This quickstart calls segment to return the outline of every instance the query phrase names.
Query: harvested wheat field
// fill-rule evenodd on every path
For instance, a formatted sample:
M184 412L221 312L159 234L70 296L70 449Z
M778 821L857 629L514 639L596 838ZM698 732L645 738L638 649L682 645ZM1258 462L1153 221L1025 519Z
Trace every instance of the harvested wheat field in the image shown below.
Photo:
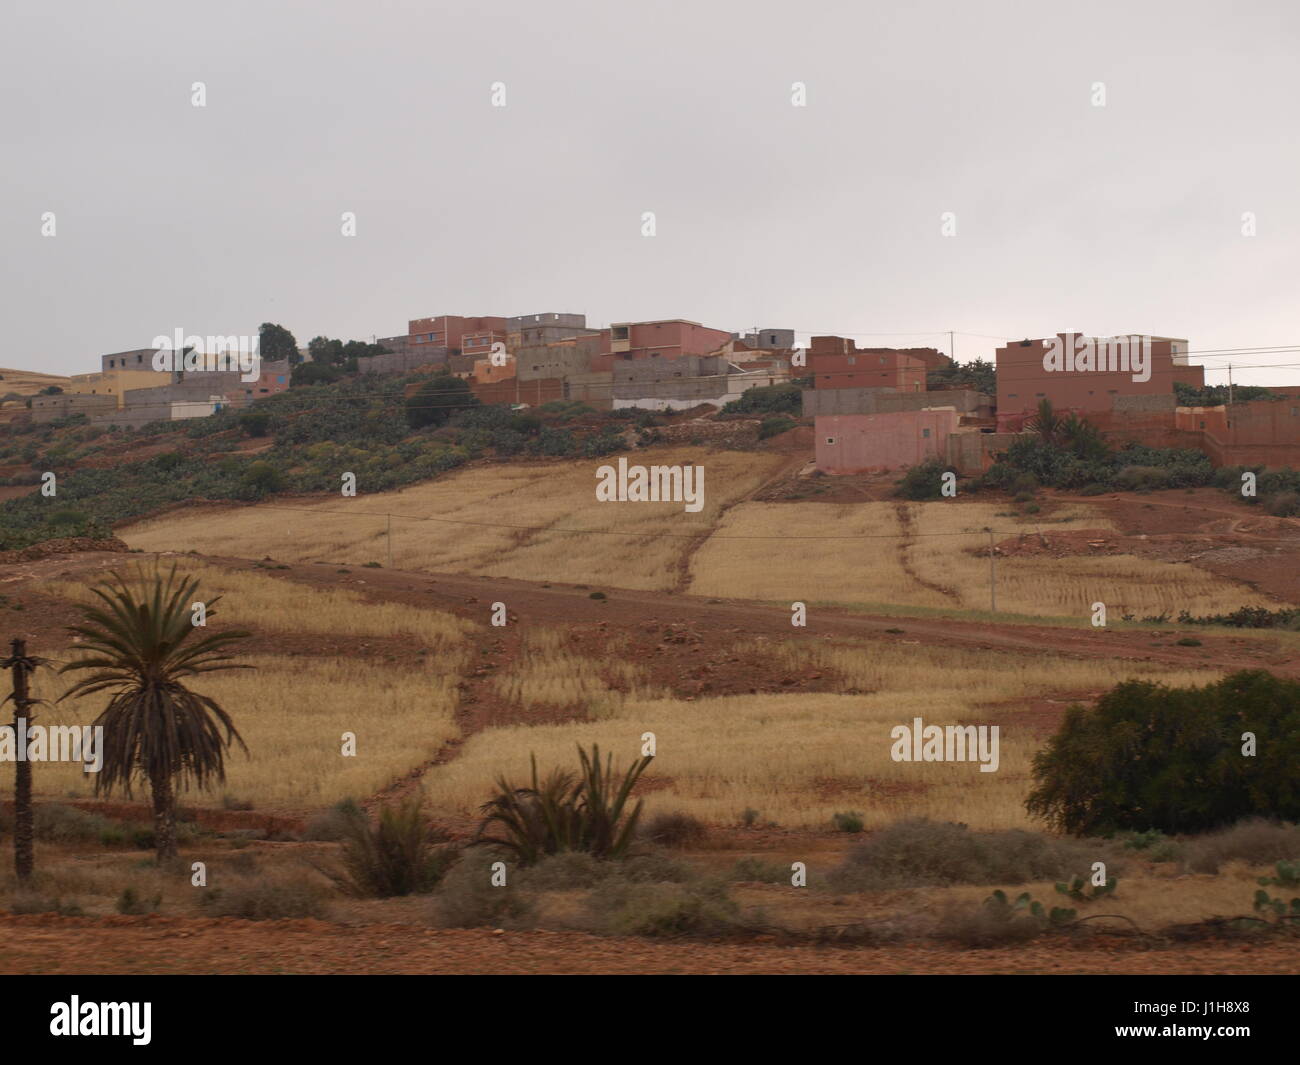
M256 557L265 554L285 562L325 560L357 564L388 561L387 529L392 515L393 567L652 589L673 588L692 541L715 527L722 510L761 485L785 460L779 456L696 449L656 449L652 462L665 465L694 464L704 467L704 508L694 514L675 502L610 505L596 502L596 471L606 460L500 465L463 470L406 490L334 500L315 500L264 507L183 510L132 526L122 534L130 545L148 551L166 550L178 543L202 542L206 553Z

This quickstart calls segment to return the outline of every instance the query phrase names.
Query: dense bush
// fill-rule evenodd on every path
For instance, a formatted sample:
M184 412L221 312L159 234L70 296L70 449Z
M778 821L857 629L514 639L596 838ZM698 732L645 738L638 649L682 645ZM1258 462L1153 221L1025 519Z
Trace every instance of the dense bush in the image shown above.
M924 463L910 468L897 483L895 495L906 499L920 501L940 498L942 493L942 476L948 469L937 460L930 460Z
M1238 672L1206 687L1172 688L1145 681L1126 681L1103 696L1092 711L1077 705L1070 707L1060 730L1034 759L1035 786L1026 803L1028 809L1063 830L1078 834L1103 834L1127 829L1185 833L1211 830L1250 816L1300 819L1300 780L1294 769L1300 762L1300 683L1257 670ZM1243 756L1243 734L1249 732L1257 738L1257 754Z
M791 383L752 388L742 394L738 399L730 401L723 406L722 413L780 413L800 415L802 411L802 389Z
M358 807L340 810L343 846L342 858L346 876L340 881L351 894L363 897L391 897L431 891L455 859L457 852L451 845L437 846L422 813L419 799L409 799L395 806L385 807L373 823Z
M465 380L449 375L442 375L432 378L407 399L405 407L406 423L416 429L444 424L456 411L479 404Z
M766 439L783 433L795 427L797 423L795 419L785 416L776 415L765 417L760 424L759 439Z
M878 831L851 850L842 864L828 875L833 888L845 891L881 890L901 887L960 884L1020 884L1028 881L1071 876L1088 870L1097 850L1069 840L1059 840L1023 830L972 831L964 824L936 822L926 819L906 819Z

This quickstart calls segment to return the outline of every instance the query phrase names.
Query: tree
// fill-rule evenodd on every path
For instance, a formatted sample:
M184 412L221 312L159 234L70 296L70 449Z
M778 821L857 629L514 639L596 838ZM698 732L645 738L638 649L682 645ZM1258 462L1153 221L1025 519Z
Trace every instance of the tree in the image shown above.
M1065 447L1078 457L1090 461L1102 460L1107 454L1109 450L1096 426L1086 418L1081 418L1072 412L1064 419L1059 421L1057 429L1061 445Z
M1059 829L1081 836L1128 830L1188 833L1215 829L1252 816L1300 821L1300 781L1294 769L1300 762L1300 682L1276 677L1265 670L1246 670L1204 687L1173 688L1134 679L1120 684L1099 699L1094 710L1071 705L1060 730L1033 760L1034 785L1025 807Z
M407 424L416 429L428 426L441 426L457 410L477 405L478 401L464 380L450 375L442 375L433 378L407 399L405 409Z
M1063 422L1060 416L1056 414L1050 400L1045 398L1039 401L1036 414L1026 421L1025 428L1031 432L1037 434L1044 443L1055 444L1058 440Z
M298 349L297 343L292 333L280 325L271 323L262 323L259 332L259 353L262 361L273 362L287 360L290 365L295 365L302 361Z
M15 875L20 882L30 879L34 868L34 815L32 799L32 764L27 758L19 758L15 764L14 819ZM0 668L11 670L13 677L13 689L10 698L15 706L13 728L16 737L20 729L32 725L30 708L40 702L29 697L29 676L40 666L48 664L47 660L27 655L25 639L14 638L11 645L11 655L0 662Z
M927 390L971 389L984 394L993 395L997 394L996 368L994 363L978 358L968 363L950 363L934 369L927 374Z
M264 460L252 462L241 478L240 484L242 492L250 497L259 499L282 490L286 480L279 469Z
M340 379L341 372L327 363L311 362L302 362L292 368L290 382L291 387L300 387L321 384L330 384Z
M205 634L192 622L193 603L206 602L206 619L211 619L220 596L204 601L196 578L178 575L175 564L168 573L139 574L131 582L117 573L91 590L100 603L82 607L83 623L68 630L81 638L78 657L62 666L59 673L87 671L62 698L75 698L109 691L111 700L93 724L103 729L102 765L95 784L96 795L121 788L129 798L137 778L147 781L152 793L156 852L160 863L176 857L176 790L190 783L201 789L225 781L225 753L235 742L248 751L228 714L213 698L191 691L185 683L189 678L220 670L251 667L234 662L226 646L251 634L241 630Z

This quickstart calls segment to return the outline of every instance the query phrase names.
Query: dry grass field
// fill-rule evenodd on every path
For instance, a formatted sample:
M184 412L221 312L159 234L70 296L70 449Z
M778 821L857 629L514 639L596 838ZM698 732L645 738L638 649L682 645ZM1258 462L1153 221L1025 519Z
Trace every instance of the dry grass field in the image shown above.
M509 703L523 709L525 716L548 708L568 711L576 716L599 720L613 716L628 702L665 696L670 693L641 685L642 671L620 654L621 640L613 640L606 644L607 657L599 660L571 652L562 631L542 628L528 631L524 637L524 647L520 660L512 664L508 671L494 678L494 686Z
M851 504L741 504L727 512L716 534L691 558L691 594L774 600L985 611L989 605L988 527L997 541L1047 528L1111 530L1109 522L1087 506L1066 505L1053 512L1052 524L1005 514L1003 505L979 503L875 503ZM997 559L997 600L999 611L1024 615L1087 618L1095 601L1104 602L1112 619L1126 612L1143 616L1188 609L1194 614L1222 612L1259 601L1251 590L1189 565L1113 554L1105 557L1014 557ZM774 564L774 544L780 544L780 564Z
M690 595L933 610L956 614L984 611L989 604L986 526L1001 540L1044 530L1114 530L1098 510L1084 505L1061 505L1047 519L1007 514L998 503L876 502L841 504L745 502L776 466L776 456L682 448L652 452L646 463L704 465L706 508L694 515L671 503L595 505L594 472L600 461L479 467L398 492L281 506L179 511L129 527L120 534L131 546L150 551L201 543L203 552L286 561L388 562L388 514L393 514L393 566L408 569L590 584L599 587L662 590L677 586L682 565L688 566ZM1103 557L1002 557L997 564L998 608L1009 614L1086 620L1095 602L1105 602L1109 616L1224 612L1260 599L1252 590L1189 564L1110 553Z
M274 632L366 637L406 636L433 648L448 645L473 629L472 625L444 611L411 607L398 603L369 601L362 594L345 588L312 588L247 571L235 571L188 558L160 559L156 570L167 573L174 561L179 572L196 577L208 602L222 597L213 610L225 624ZM63 581L45 585L43 591L82 603L98 602L87 584ZM127 563L117 570L132 583L155 572L154 564Z
M1029 762L1039 743L1030 727L1019 727L1004 705L1054 692L1103 689L1133 675L1175 683L1204 683L1218 674L1046 656L1030 659L1013 655L891 645L843 643L831 646L772 644L768 651L796 665L811 663L842 674L846 687L865 694L780 694L696 699L627 698L610 703L604 719L491 728L472 736L452 763L432 769L424 782L434 808L465 814L481 803L501 771L523 784L532 753L541 767L574 763L576 746L597 743L624 765L639 753L643 732L655 733L658 754L647 778L647 807L652 811L682 810L711 823L732 824L746 807L787 828L825 829L835 812L858 811L870 827L911 816L957 819L979 828L1029 827L1022 803L1028 788ZM890 730L919 716L928 724L1000 724L1000 769L983 774L974 763L901 763L890 759Z
M179 568L200 578L200 595L223 597L215 612L223 623L252 628L254 636L240 644L240 660L256 668L209 673L191 682L196 691L212 696L229 711L250 752L235 751L228 760L227 784L216 793L183 795L184 800L207 806L226 795L264 807L311 809L351 796L368 796L386 787L438 753L458 732L453 716L457 700L456 686L469 660L475 626L446 612L388 602L372 602L348 589L319 588L249 572L235 572L189 559L178 559ZM266 647L280 634L359 638L398 637L428 654L411 663L377 663L345 656L279 653ZM91 781L75 766L50 762L33 774L40 794L90 797ZM89 724L105 706L107 695L102 693L41 710L39 719L48 722ZM54 702L66 691L71 677L43 671L36 677L36 695ZM42 590L81 603L93 598L86 584L54 581ZM59 661L71 657L69 644L47 644L35 646L34 652ZM343 732L356 734L356 757L342 756ZM12 763L0 763L0 792L12 786ZM120 570L128 578L153 569L132 564Z
M362 669L347 660L325 661L301 657L254 655L245 660L256 669L223 671L194 680L192 689L215 698L231 715L250 752L234 751L227 757L227 783L213 792L181 792L182 802L218 806L224 796L253 803L260 809L314 810L349 796L365 797L377 793L438 753L445 743L459 735L453 716L461 657L444 653L421 668ZM33 777L39 796L90 798L94 782L76 765L61 762L35 765ZM67 702L37 714L37 723L89 724L106 705L106 694ZM35 689L40 696L54 701L66 690L68 678L41 673ZM14 764L0 761L0 792L12 792ZM343 757L343 732L356 734L356 756ZM148 801L147 783L137 790L136 798Z
M387 515L392 513L393 567L659 590L675 586L679 560L694 537L715 527L721 509L757 488L784 460L781 456L682 448L657 450L644 462L659 465L696 464L704 466L705 507L695 514L684 511L682 503L596 503L596 470L606 459L480 467L453 473L432 482L389 493L278 506L181 511L135 525L121 533L130 545L148 551L165 550L179 543L198 546L204 553L252 557L268 555L286 563L325 560L359 564L374 561L388 565Z

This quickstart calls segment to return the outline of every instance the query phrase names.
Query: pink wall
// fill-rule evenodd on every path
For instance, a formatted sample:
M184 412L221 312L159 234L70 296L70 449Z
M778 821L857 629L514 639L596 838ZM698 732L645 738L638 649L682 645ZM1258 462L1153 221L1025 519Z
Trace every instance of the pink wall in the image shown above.
M880 470L903 469L945 455L947 437L958 427L960 416L955 410L922 410L880 414L818 415L815 420L815 451L817 468L829 474L844 474Z

